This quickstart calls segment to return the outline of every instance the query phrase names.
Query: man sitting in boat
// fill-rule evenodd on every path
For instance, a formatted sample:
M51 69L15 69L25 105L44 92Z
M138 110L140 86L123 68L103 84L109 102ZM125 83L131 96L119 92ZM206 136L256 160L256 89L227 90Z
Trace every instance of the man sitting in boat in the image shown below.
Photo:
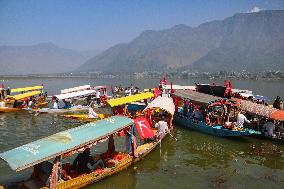
M247 123L251 123L250 122L246 117L244 114L245 112L244 111L240 111L237 116L237 127L241 129L243 128L245 122Z
M194 119L200 121L204 120L203 119L203 114L201 110L197 107L192 113L189 118L190 119Z
M5 107L5 103L4 100L0 100L0 108L1 108Z
M89 164L94 167L92 169L94 170L98 168L99 167L104 168L104 164L102 160L100 159L95 163L92 156L90 154L90 148L86 148L83 152L83 153L78 154L78 155L74 161L73 164L73 168L80 174L93 172L92 171L88 166L88 164Z
M157 136L158 140L162 138L163 138L163 137L169 130L168 124L165 120L164 122L165 118L165 116L162 116L162 119L158 122L155 124L155 128L157 128Z
M89 109L88 117L91 118L98 118L98 114L94 111L94 108L90 106Z
M263 126L263 128L265 132L264 131L265 135L265 136L274 137L275 137L274 131L275 129L275 123L274 125L273 120L269 119Z
M59 109L58 102L58 100L56 98L53 104L53 109Z

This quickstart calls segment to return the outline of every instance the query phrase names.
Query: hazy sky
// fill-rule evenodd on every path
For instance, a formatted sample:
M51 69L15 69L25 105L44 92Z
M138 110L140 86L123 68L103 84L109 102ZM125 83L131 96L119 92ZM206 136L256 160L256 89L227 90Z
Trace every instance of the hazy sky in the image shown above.
M139 35L142 31L150 29L157 30L169 28L177 24L185 24L191 26L196 26L204 22L223 19L236 13L241 12L257 11L260 9L284 9L284 0L168 0L84 0L0 0L0 45L30 45L42 42L51 42L62 47L83 50L91 49L93 50L98 49L102 50L121 42L128 42Z

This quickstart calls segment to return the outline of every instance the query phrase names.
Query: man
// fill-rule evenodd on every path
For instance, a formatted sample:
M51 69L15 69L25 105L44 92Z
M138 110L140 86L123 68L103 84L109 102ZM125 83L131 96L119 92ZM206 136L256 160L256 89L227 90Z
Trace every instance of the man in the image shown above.
M54 102L53 107L53 109L59 109L58 102L57 98Z
M202 111L198 108L196 108L192 113L189 118L190 119L194 119L200 121L204 120L203 119L203 115Z
M90 105L89 110L88 117L91 118L98 118L98 115Z
M100 91L99 89L96 93L96 96L97 104L100 105Z
M275 125L271 119L269 120L268 121L268 122L263 125L263 129L265 130L265 136L274 137L275 136L274 132L275 128Z
M237 116L237 127L242 128L243 128L243 126L244 122L249 123L251 122L246 118L247 117L243 114L246 113L244 111L240 111Z
M158 138L161 139L169 130L168 125L166 121L165 120L164 122L165 118L166 117L162 116L162 120L161 120L157 123L155 125L155 129L156 127L158 131L157 134Z
M74 169L80 174L86 173L90 173L91 171L91 169L89 169L88 164L89 162L92 167L94 165L94 161L91 155L90 154L90 148L86 148L83 152L83 153L78 154L78 155L74 161L73 164Z

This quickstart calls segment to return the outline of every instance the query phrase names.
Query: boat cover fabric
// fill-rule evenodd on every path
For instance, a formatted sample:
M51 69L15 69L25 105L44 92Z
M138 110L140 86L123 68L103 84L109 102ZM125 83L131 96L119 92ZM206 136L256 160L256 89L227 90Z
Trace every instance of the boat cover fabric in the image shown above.
M91 144L127 127L134 124L133 120L127 117L121 116L113 116L108 118L87 124L60 132L55 134L24 145L8 151L1 153L0 157L8 163L13 170L19 171L55 157L78 149L90 144Z
M163 89L170 90L170 89L177 90L195 90L196 88L196 86L189 86L175 85L170 86L172 85L163 85Z
M78 91L90 89L91 86L89 85L82 85L84 86L80 86L66 89L61 90L61 93L64 94Z
M139 101L146 99L148 99L154 97L154 94L151 92L145 92L147 93L142 93L134 95L124 97L113 99L108 100L107 103L112 107L113 107L126 104L129 103Z
M149 123L148 122L145 117L139 117L141 118L137 118L134 120L137 131L138 129L139 135L141 138L142 139L149 138L153 138L154 136L154 134L151 128Z
M10 96L8 97L14 99L15 100L19 100L33 96L37 95L41 93L40 91L31 91L33 92L29 92L21 94Z
M149 103L145 109L142 111L146 111L147 109L158 108L162 109L166 111L172 115L174 115L175 110L175 106L173 102L173 99L169 97L164 97L158 96L158 97L154 99L151 103Z
M33 87L29 87L19 88L11 89L11 93L15 93L29 91L38 90L42 90L43 88L43 86L31 86Z
M82 90L84 91L80 91L68 93L56 95L54 96L60 100L71 98L73 98L83 96L94 94L96 93L96 90Z
M270 118L276 120L284 120L284 111L261 104L259 104L249 101L245 100L241 100L240 106L241 110L243 110L252 114L258 115L263 117Z
M175 91L172 95L177 97L180 98L189 100L197 104L207 104L214 101L221 100L222 98L198 92L191 90L187 90L185 91Z

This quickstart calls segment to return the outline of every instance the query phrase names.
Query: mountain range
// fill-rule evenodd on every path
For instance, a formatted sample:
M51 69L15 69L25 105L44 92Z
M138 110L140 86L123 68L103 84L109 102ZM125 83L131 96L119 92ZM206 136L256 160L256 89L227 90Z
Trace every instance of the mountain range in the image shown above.
M40 43L40 44L28 46L0 46L0 75L14 75L37 74L44 74L57 73L68 72L72 71L77 68L90 58L98 54L101 51L80 51L68 49L61 48L57 46L52 43Z
M168 71L175 70L182 71L186 70L193 71L240 71L244 70L254 72L269 70L284 70L284 10L267 10L254 13L239 13L220 21L213 21L202 24L196 27L191 27L184 25L177 25L169 29L157 31L149 30L142 33L130 42L116 45L104 51L98 55L90 59L76 69L75 72L92 72L99 71L107 73L127 73L147 71Z

